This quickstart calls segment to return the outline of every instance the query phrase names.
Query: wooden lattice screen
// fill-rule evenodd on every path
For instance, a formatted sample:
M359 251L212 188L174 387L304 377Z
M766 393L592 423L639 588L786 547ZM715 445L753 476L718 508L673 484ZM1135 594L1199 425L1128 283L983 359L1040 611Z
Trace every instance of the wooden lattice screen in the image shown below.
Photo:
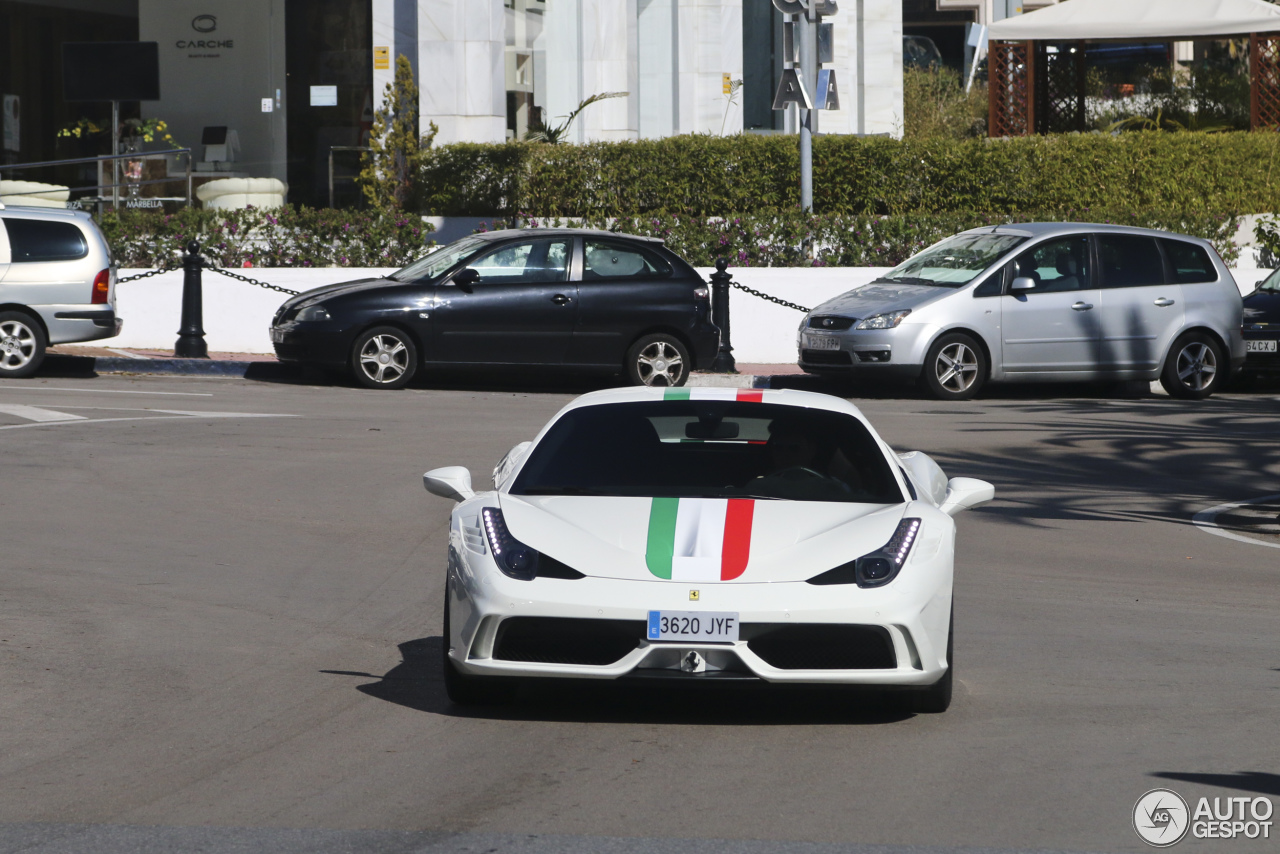
M1041 134L1073 132L1082 132L1086 129L1085 80L1085 42L1049 43L1037 41L1035 45L1034 126L1035 132Z
M988 53L989 85L989 136L995 137L1031 135L1035 130L1034 101L1035 82L1033 42L1004 42L990 41Z
M1251 116L1251 129L1280 129L1280 33L1255 33L1250 36Z

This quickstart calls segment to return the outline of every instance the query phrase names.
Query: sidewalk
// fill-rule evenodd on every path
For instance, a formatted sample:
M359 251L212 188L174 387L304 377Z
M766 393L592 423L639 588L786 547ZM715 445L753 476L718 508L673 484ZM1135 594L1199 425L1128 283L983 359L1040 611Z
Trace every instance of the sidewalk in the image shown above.
M46 366L59 365L59 372L70 371L78 374L99 373L212 376L264 378L295 370L295 366L279 362L273 354L209 352L209 359L182 359L173 357L172 352L148 349L69 345L57 345L47 349L51 362L46 362ZM795 364L739 364L736 374L693 373L689 381L690 386L753 388L768 388L773 377L803 376L804 372Z

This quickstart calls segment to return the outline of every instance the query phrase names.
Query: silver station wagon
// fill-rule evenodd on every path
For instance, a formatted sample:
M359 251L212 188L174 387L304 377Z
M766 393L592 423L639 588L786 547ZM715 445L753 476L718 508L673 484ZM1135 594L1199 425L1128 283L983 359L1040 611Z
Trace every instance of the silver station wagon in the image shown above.
M86 212L0 205L0 379L32 376L40 366L48 345L96 340L118 335L123 322L115 314L116 269L102 233Z
M1198 238L1145 229L1078 223L1029 223L972 229L937 243L872 282L823 303L806 315L798 334L799 365L809 373L916 380L937 399L966 399L975 396L987 381L1033 381L1109 379L1159 380L1171 396L1196 399L1208 397L1243 363L1242 298L1231 275L1210 243Z

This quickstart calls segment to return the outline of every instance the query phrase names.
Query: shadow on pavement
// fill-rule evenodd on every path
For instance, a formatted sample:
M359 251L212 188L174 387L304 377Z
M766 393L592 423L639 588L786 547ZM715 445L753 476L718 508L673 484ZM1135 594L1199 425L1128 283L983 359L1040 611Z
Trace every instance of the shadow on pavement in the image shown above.
M440 637L428 637L399 644L403 661L382 676L355 671L323 670L326 674L372 678L378 681L356 687L363 694L430 714L500 720L699 725L871 725L895 723L913 716L898 709L879 692L766 685L759 683L711 684L599 683L580 680L527 680L519 683L512 699L502 704L471 707L454 706L446 695L443 681Z
M1175 772L1155 772L1149 775L1158 778L1257 793L1265 795L1280 796L1280 775L1266 772L1248 771L1231 773L1197 773Z

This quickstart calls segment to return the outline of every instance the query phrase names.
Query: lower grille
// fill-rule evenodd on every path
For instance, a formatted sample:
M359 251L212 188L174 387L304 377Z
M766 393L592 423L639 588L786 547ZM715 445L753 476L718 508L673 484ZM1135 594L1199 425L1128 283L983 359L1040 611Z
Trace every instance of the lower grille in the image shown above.
M646 634L646 623L642 621L537 617L511 617L502 621L497 630L493 655L495 659L520 662L583 665L607 665L615 663L637 647Z
M848 352L840 351L830 351L805 349L801 353L801 362L818 365L852 365L852 360Z
M743 633L753 635L748 642L749 649L768 664L779 669L796 670L802 669L833 670L894 669L896 662L892 641L887 630L881 626L826 624L769 625L743 626Z

